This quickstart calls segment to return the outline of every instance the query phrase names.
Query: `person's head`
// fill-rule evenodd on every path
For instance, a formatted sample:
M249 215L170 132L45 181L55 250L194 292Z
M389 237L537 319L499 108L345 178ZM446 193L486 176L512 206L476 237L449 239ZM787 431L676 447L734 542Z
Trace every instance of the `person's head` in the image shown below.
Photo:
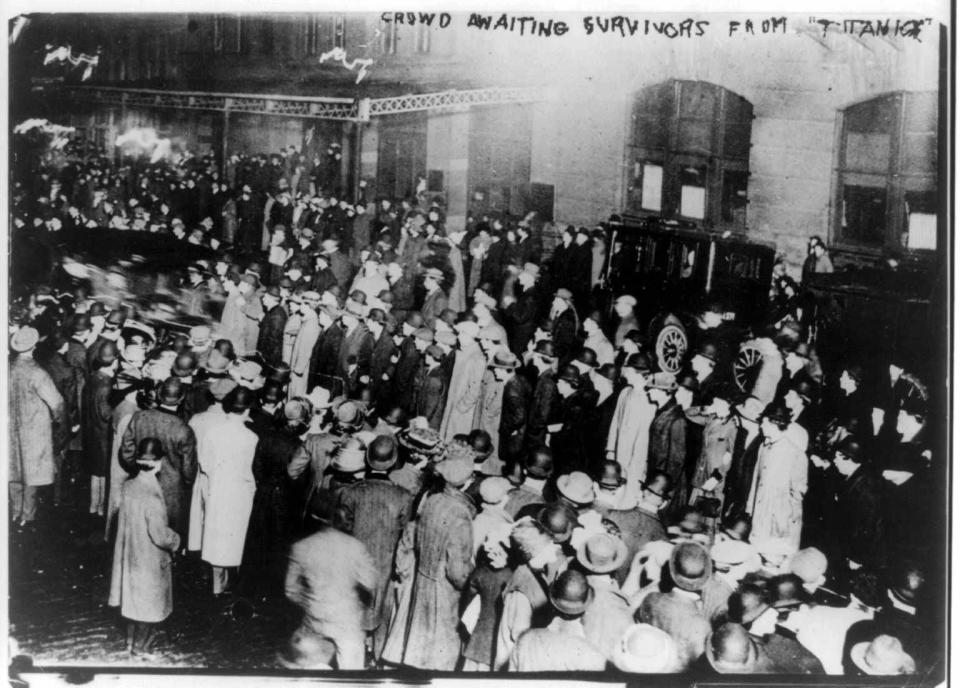
M424 353L428 347L432 345L434 341L434 333L428 328L420 326L413 334L414 338L413 340L417 351Z
M165 454L162 442L157 437L146 437L141 440L136 448L135 461L138 472L150 475L155 475L160 472L163 460Z
M649 356L641 352L628 355L625 360L621 372L628 385L641 390L645 387L647 376L650 375L652 367Z
M908 402L903 407L899 409L896 422L896 431L901 437L903 441L908 441L914 438L926 425L926 409L921 406L921 404Z
M576 230L574 226L570 225L564 228L561 238L564 246L570 246L574 242L576 235Z
M790 413L788 409L782 402L774 401L769 404L764 410L760 418L760 428L764 437L772 441L780 438L789 426L791 419Z
M848 477L854 474L866 460L860 442L852 435L843 439L837 446L834 452L833 464L837 471L844 477Z
M533 447L529 452L524 467L527 476L535 480L546 480L553 474L554 464L552 451L546 446Z
M231 414L241 416L245 416L249 415L249 409L253 406L255 398L255 393L246 387L238 386L227 393L222 402L223 411L227 414Z
M583 322L583 329L588 338L596 335L601 332L600 326L596 319L592 317L588 317Z
M719 327L723 321L723 307L717 302L712 301L707 303L701 311L700 316L700 322L705 329L713 329Z
M477 323L469 320L464 320L456 325L455 330L460 349L467 349L476 344L477 336L479 332L479 327Z
M841 373L838 381L840 389L847 395L853 394L861 385L863 378L863 371L862 367L856 364L845 366Z
M822 240L819 236L815 236L810 239L809 244L809 248L811 253L818 257L823 255L826 250L825 246Z
M670 373L658 372L649 377L646 381L645 386L646 391L651 403L655 404L659 407L663 407L673 398L677 388L676 380L674 375Z
M561 369L557 377L557 390L561 397L566 398L574 394L580 386L581 382L579 371L575 366L568 364Z
M667 505L671 497L672 481L670 475L663 471L655 469L649 472L641 490L640 502L652 510L658 511Z
M696 351L690 361L691 368L701 382L709 376L714 370L716 366L718 352L716 346L711 343L703 343Z

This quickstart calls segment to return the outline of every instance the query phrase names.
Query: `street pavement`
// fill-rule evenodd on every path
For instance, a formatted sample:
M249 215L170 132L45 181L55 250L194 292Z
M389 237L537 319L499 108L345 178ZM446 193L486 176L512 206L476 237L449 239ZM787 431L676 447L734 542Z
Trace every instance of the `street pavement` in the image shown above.
M277 667L275 657L298 624L298 610L282 598L257 604L231 596L215 600L212 594L209 567L194 553L174 560L174 611L164 624L151 654L131 657L125 650L125 625L118 609L107 606L113 547L103 541L103 519L87 515L88 489L82 476L76 476L64 491L63 503L55 507L45 499L35 528L19 532L11 527L9 542L9 635L36 666L198 667L251 670Z

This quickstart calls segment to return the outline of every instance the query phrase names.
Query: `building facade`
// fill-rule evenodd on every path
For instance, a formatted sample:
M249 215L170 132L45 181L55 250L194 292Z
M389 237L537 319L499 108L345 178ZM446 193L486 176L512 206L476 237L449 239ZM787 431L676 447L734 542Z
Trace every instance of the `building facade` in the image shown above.
M336 143L343 187L382 196L411 196L420 185L446 202L450 225L488 209L521 213L532 208L559 224L595 224L616 212L658 216L775 243L795 270L803 262L809 237L822 236L840 260L870 261L889 253L921 262L944 242L938 149L942 142L941 33L935 22L914 36L872 25L870 33L814 23L807 16L765 17L591 17L562 13L547 17L425 13L117 16L96 23L101 60L91 80L62 84L73 104L64 116L109 150L116 136L132 126L147 126L221 160L235 152L272 152L310 140L319 155ZM60 21L67 37L70 21L50 14L37 21Z

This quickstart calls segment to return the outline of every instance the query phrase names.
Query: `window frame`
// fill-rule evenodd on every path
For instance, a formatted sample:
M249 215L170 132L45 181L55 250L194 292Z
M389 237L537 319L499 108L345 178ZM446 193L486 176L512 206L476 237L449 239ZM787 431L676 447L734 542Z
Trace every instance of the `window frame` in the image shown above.
M626 151L625 210L631 214L646 217L653 217L693 224L699 229L720 232L725 231L744 232L748 229L745 210L742 220L724 219L725 181L729 173L745 174L748 185L750 174L749 155L752 145L748 138L746 159L727 154L727 128L729 124L749 123L752 138L753 103L730 89L708 81L684 79L671 79L646 86L631 97ZM683 215L681 210L682 198L681 176L685 168L704 168L704 217L700 218ZM643 209L642 175L633 175L637 165L642 169L645 163L662 167L660 210ZM663 146L646 145L638 134L640 126L637 120L643 117L649 120L655 115L663 116L668 109L670 118ZM711 115L694 117L683 111L684 87L692 89L708 87L714 99ZM709 133L710 149L702 152L681 149L681 129L685 123L706 126ZM651 92L651 98L671 98L669 108L662 106L649 111L640 109L644 92ZM728 107L728 99L738 97L749 106L750 120L738 120L732 107ZM749 204L749 192L742 204Z
M933 134L935 138L934 150L938 150L939 142L940 94L932 91L916 91L902 90L882 93L848 105L837 112L838 133L832 178L833 182L829 243L831 248L869 255L888 253L921 257L931 255L939 250L941 238L938 231L936 248L912 248L901 243L901 236L907 229L907 220L902 212L907 193L933 193L938 200L936 211L938 225L941 220L939 162L927 173L906 171L905 137L909 134ZM885 99L892 100L893 121L887 171L883 173L852 168L847 165L848 141L851 133L863 133L850 130L850 118L854 109ZM845 231L842 224L845 216L844 199L845 179L856 177L885 177L885 182L882 188L886 196L884 213L885 217L879 245L853 239ZM937 119L933 131L908 131L908 103L911 96L928 97L932 94L936 100Z

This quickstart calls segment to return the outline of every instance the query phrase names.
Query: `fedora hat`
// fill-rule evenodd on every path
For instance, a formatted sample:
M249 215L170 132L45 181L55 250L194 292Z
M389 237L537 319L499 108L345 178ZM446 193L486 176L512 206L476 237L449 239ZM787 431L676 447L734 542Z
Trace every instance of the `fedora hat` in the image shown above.
M851 434L841 440L834 451L860 464L863 459L863 450L860 441Z
M683 590L694 592L701 590L712 576L712 564L709 554L704 546L695 542L685 541L676 545L671 553L668 566L671 577L677 587Z
M901 642L897 638L887 635L881 635L869 642L856 643L851 649L850 654L851 659L858 668L868 675L882 676L912 674L916 672L916 667L913 658L903 650Z
M568 569L559 575L549 589L549 599L554 608L563 614L571 616L577 616L584 613L594 596L594 592L583 572Z
M12 334L10 338L10 346L11 350L17 353L24 353L33 350L39 341L39 333L35 328L27 326L21 328Z
M489 365L490 368L500 368L510 370L516 369L519 365L519 360L516 355L509 351L498 351L494 356L493 360Z
M574 472L560 476L557 481L557 488L560 494L576 504L591 504L595 499L595 495L592 481L587 474L579 471Z
M619 670L630 673L672 673L678 668L679 656L677 645L673 638L666 632L649 624L639 623L628 627L613 653L612 661Z
M803 604L806 595L803 585L803 580L795 574L789 573L775 576L768 581L768 589L771 600L771 606L776 609L795 608Z
M742 625L733 623L726 623L714 632L708 635L705 644L705 654L709 664L720 674L745 674L752 673L755 669L759 660L759 650L748 632Z
M609 573L620 568L627 559L628 553L626 544L619 538L605 532L600 532L580 541L576 548L576 557L581 566L592 573L599 574Z

